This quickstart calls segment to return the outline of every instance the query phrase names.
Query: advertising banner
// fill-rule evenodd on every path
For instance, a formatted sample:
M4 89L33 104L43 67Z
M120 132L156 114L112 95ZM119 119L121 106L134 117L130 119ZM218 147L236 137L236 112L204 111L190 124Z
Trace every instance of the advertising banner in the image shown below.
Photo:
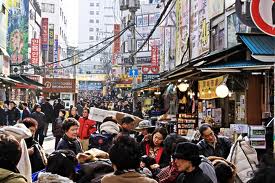
M90 81L79 81L79 90L92 91L101 91L103 87L102 82Z
M192 58L195 58L201 55L209 50L209 22L207 10L207 0L195 0L191 2L191 25L190 30L191 28L190 35L190 42L191 42L190 46Z
M57 93L66 92L75 93L76 88L75 87L75 79L71 79L55 78L43 78L43 84L46 86L43 88L43 92L52 92Z
M11 64L15 65L20 64L23 62L27 64L28 60L28 32L29 34L28 28L29 22L28 24L29 12L29 1L27 0L8 0L7 5L9 10L8 17L8 24L7 45L7 50L9 54L11 57Z
M31 57L30 64L35 65L39 65L39 39L32 38L31 41Z
M158 47L155 45L153 45L151 49L151 66L158 66L159 62L158 64Z
M120 52L120 38L117 39L116 38L118 37L113 38L117 40L115 40L115 41L113 45L113 47L112 54L113 52L112 59L112 63L114 66L117 62L117 58ZM114 24L114 35L116 35L120 33L120 24Z
M221 77L218 77L206 80L202 80L198 82L199 96L200 99L211 99L218 98L218 96L216 94L216 88L223 82L224 78L224 76L219 76Z
M49 25L49 45L48 58L48 62L51 62L49 63L53 62L54 58L54 26L52 23L50 27Z
M158 74L142 74L142 82L151 81L160 77L160 75Z
M48 34L48 18L42 18L42 21L41 26L42 24L41 31L41 40L42 50L43 50L47 51L48 49L48 40L49 42L48 37L49 37Z

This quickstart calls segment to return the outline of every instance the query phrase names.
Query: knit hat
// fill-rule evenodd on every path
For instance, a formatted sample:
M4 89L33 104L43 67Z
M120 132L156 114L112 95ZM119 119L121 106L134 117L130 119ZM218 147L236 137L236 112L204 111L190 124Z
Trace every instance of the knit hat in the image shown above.
M192 143L186 142L181 143L177 144L175 152L173 156L173 158L182 159L191 161L195 160L200 159L199 154L199 150L198 146Z
M154 128L156 126L152 126L151 122L148 120L144 120L140 122L139 123L137 128L135 128L135 130L139 130L151 128Z
M100 132L104 132L103 131L109 134L118 134L120 130L119 125L115 123L112 121L108 121L103 123L100 125Z

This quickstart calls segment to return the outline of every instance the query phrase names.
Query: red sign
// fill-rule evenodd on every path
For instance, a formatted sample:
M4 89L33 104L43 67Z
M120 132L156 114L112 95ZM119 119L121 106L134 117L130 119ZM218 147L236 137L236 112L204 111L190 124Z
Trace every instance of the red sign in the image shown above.
M32 38L31 41L31 59L30 63L33 65L39 65L39 39Z
M120 52L120 38L117 38L117 36L115 36L114 40L115 39L116 39L113 45L113 49L112 54L113 52L112 59L112 64L116 64L116 60L118 55ZM119 34L120 32L120 24L114 24L114 35L115 35Z
M251 14L252 19L255 24L260 30L269 35L274 36L275 36L275 1L273 0L251 0L250 8Z
M151 66L158 66L158 47L156 46L152 46L151 51Z
M159 72L159 66L142 66L142 74L149 74L147 73L158 74Z
M42 21L41 26L42 24L41 31L41 40L42 48L43 50L47 50L48 48L48 18L42 18Z

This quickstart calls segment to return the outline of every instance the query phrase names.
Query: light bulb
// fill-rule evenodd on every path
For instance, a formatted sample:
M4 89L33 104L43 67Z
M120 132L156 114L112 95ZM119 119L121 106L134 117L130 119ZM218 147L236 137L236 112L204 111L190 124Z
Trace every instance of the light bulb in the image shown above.
M216 89L216 93L219 98L226 98L224 97L228 96L229 92L229 90L227 86L225 85L227 84L223 84L219 85Z

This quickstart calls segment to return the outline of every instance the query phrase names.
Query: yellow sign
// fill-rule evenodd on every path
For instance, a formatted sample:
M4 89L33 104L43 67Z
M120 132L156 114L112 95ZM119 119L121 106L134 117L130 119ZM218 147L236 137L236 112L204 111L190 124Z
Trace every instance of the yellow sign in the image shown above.
M105 81L107 77L107 75L105 74L93 74L89 75L83 74L78 74L76 80L79 81L79 80L84 81Z
M116 88L131 88L132 86L132 84L116 84Z
M218 98L216 94L216 90L217 86L218 86L223 82L224 78L224 76L220 76L222 77L211 78L213 79L203 80L198 82L199 98L202 99L211 99Z

